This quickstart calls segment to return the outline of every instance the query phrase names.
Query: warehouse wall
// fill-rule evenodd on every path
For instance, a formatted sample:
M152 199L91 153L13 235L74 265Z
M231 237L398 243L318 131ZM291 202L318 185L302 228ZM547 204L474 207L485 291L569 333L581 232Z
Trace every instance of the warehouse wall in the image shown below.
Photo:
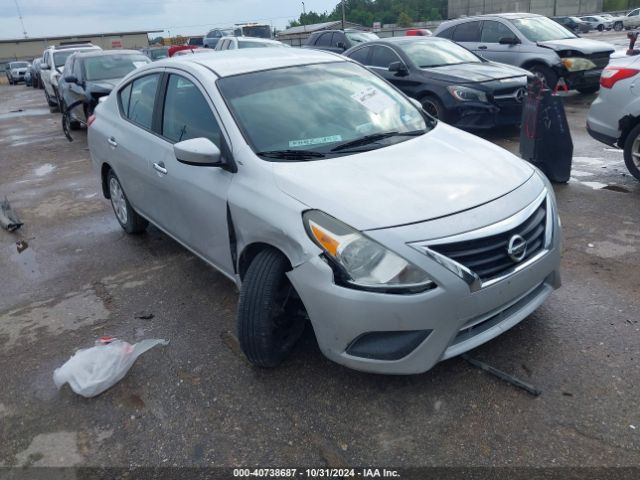
M18 59L32 59L41 56L45 48L52 45L57 45L61 42L68 42L77 41L84 42L88 41L105 49L119 48L132 49L136 49L148 47L149 43L147 34L143 33L134 35L127 35L76 37L71 37L53 40L39 39L35 39L31 40L27 39L13 42L0 42L0 63L5 63L6 61Z
M465 15L477 15L485 13L514 12L527 12L536 13L549 16L558 15L575 15L601 12L603 8L603 0L448 0L448 18L456 18Z

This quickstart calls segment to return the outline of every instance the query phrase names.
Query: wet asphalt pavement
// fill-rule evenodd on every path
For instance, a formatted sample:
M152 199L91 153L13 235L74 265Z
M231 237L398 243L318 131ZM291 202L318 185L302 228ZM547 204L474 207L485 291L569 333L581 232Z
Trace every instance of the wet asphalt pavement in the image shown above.
M640 464L640 314L640 183L626 173L621 153L591 140L584 128L586 112L594 96L569 95L565 100L575 146L572 182L556 187L564 230L563 285L537 312L508 332L470 354L519 377L543 391L535 398L473 367L460 358L448 360L423 375L402 377L380 376L350 371L323 358L310 331L283 367L269 371L253 368L244 360L234 335L238 292L229 281L153 227L137 238L123 234L90 168L85 131L76 132L72 144L62 134L59 114L49 113L41 90L3 84L0 88L0 199L6 196L26 224L18 233L0 232L0 466L194 466L281 465L506 466L627 466ZM97 337L110 335L133 342L145 338L165 338L171 343L143 354L122 382L95 399L82 399L66 387L56 391L51 375L77 348L90 346ZM518 133L512 130L486 136L516 153ZM24 240L29 246L19 254L17 241Z

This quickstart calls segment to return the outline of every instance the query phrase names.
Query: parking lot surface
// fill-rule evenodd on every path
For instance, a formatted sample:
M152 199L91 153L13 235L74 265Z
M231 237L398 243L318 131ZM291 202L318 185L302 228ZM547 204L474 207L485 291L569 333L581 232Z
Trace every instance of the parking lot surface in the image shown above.
M473 352L471 356L517 376L543 391L535 398L455 357L423 375L398 377L365 374L343 368L322 357L309 330L289 360L277 370L252 368L244 359L234 333L238 294L233 284L154 227L138 238L123 233L91 169L85 131L75 132L72 144L63 137L59 113L49 113L41 90L5 85L0 86L0 199L7 197L26 225L16 233L0 232L0 466L235 466L239 465L540 466L637 466L640 458L640 405L637 398L640 381L640 184L627 173L620 152L591 140L583 126L592 96L570 94L564 99L574 142L573 180L556 188L564 231L563 286L540 309L516 327ZM94 399L83 399L66 387L57 391L51 374L76 351L106 334L132 342L145 338L165 338L171 343L143 354L122 382ZM517 153L517 130L486 133L487 138Z

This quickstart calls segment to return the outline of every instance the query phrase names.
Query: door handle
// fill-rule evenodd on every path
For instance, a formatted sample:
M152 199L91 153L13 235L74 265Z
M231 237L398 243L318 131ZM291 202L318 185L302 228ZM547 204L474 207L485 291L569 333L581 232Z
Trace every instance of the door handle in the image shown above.
M486 50L488 47L484 45L482 45L477 48L480 50Z
M111 137L107 139L108 144L115 148L116 146L117 148L118 144L114 137Z
M158 172L164 175L165 175L169 172L168 171L165 167L164 169L164 163L162 162L158 163L153 163L153 168Z

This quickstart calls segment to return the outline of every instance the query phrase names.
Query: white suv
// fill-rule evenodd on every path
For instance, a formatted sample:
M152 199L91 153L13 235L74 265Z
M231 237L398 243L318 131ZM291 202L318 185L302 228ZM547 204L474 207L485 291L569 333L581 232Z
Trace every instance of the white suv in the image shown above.
M44 88L45 95L48 105L53 108L59 108L58 95L58 81L63 72L64 65L67 59L71 54L79 51L96 50L103 50L99 47L86 42L81 44L73 44L53 46L49 47L44 51L41 66L41 77Z

